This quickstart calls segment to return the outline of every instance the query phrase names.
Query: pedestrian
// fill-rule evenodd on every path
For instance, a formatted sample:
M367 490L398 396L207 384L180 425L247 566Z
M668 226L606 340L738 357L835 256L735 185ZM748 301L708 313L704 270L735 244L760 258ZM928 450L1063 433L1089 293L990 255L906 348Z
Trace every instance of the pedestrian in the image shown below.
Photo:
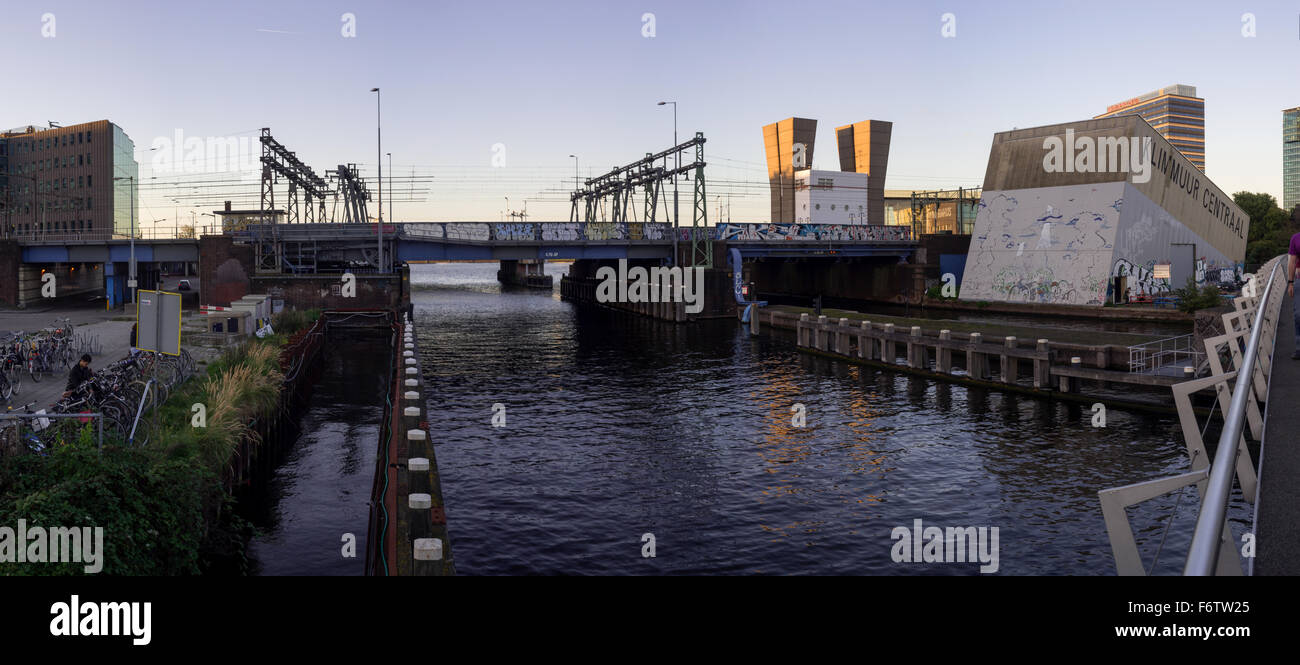
M130 338L129 345L131 349L135 349L137 345L137 323L133 323L130 333Z
M73 367L70 372L68 381L62 396L65 398L72 394L81 385L94 377L94 372L90 367L91 357L88 353L82 355L77 365Z

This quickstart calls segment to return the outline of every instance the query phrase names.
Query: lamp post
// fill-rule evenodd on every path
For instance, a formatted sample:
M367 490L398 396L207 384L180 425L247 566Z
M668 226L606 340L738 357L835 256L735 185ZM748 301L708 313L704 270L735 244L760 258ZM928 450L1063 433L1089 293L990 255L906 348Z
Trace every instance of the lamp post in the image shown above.
M392 205L392 198L394 190L392 184L393 173L392 164L392 154L390 152L385 154L389 157L390 175L390 195L389 210L390 220L395 220L391 209Z
M579 176L579 170L578 157L572 154L568 156L575 160L575 192L580 189Z
M380 88L376 87L371 89L377 96L377 146L378 168L378 203L379 207L377 231L378 257L377 270L383 272L384 263L383 254L383 209L382 186L382 164L381 101Z
M681 225L679 224L678 185L677 183L678 175L676 171L680 169L680 152L675 150L675 171L673 176L674 192L673 233L673 265L678 264L677 228ZM677 132L677 101L660 101L657 105L662 106L670 103L673 107L674 136L673 143L674 149L678 145Z

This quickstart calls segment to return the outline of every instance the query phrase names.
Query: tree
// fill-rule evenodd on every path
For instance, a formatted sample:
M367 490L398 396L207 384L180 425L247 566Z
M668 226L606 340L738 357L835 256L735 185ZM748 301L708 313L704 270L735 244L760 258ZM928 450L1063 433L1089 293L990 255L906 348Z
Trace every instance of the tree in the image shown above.
M196 238L195 226L191 225L184 225L179 228L178 235L179 238Z
M1287 252L1291 236L1298 231L1288 212L1278 207L1276 199L1271 194L1240 191L1233 195L1234 202L1246 212L1250 220L1245 262L1249 264L1261 264L1276 256Z

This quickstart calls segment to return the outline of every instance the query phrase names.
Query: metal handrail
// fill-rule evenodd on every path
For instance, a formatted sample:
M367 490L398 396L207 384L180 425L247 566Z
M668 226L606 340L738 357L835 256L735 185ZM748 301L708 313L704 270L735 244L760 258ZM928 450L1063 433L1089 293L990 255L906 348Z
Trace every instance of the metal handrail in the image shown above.
M1197 522L1183 574L1187 576L1212 576L1216 568L1222 544L1222 537L1241 437L1244 429L1246 410L1252 386L1254 371L1265 319L1268 315L1271 294L1277 272L1283 261L1278 261L1270 273L1266 287L1260 300L1234 388L1233 395L1211 467L1208 484Z

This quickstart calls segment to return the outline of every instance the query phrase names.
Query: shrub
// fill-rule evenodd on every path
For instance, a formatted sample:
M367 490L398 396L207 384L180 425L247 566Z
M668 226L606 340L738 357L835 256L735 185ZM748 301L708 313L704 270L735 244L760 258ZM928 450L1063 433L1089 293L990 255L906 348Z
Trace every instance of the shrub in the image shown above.
M1178 300L1178 309L1188 313L1192 313L1199 310L1219 306L1222 302L1221 293L1217 286L1208 283L1202 287L1197 287L1194 277L1189 277L1183 288L1177 289L1172 293Z

